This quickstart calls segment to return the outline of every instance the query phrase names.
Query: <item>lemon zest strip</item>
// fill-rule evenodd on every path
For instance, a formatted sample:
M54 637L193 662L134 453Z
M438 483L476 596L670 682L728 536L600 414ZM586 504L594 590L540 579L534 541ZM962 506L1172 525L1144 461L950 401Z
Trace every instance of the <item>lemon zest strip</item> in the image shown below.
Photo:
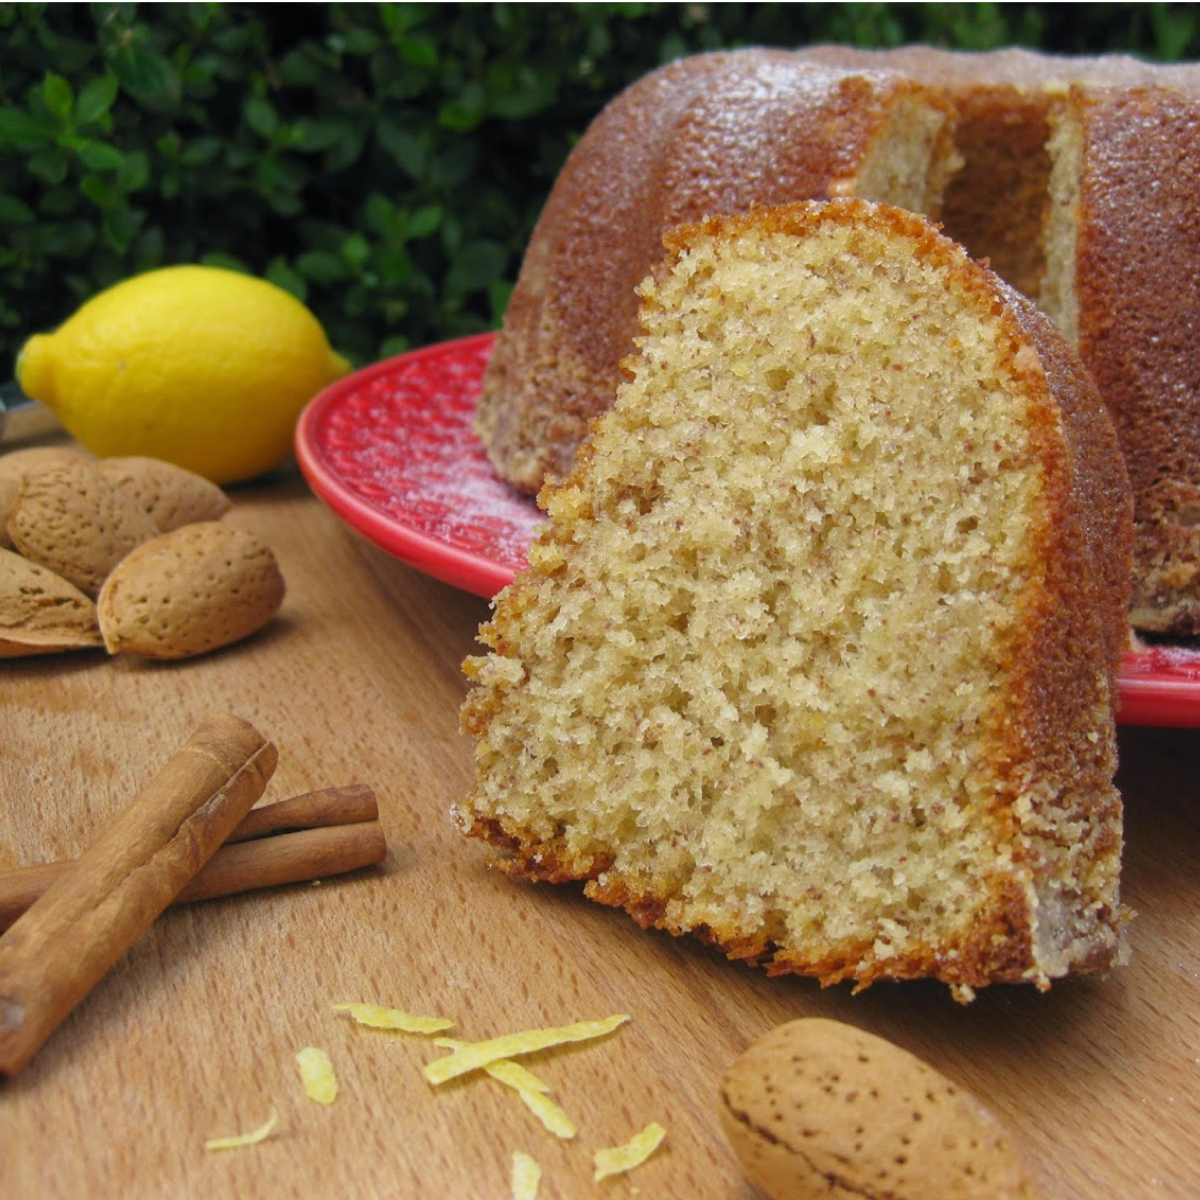
M519 1151L514 1151L512 1157L511 1196L513 1200L537 1200L542 1171L538 1163L529 1155Z
M536 1116L547 1130L560 1138L569 1139L576 1135L578 1128L569 1116L549 1095L551 1089L545 1082L518 1062L508 1059L499 1059L482 1068L488 1075L516 1091L527 1108ZM454 1050L460 1049L470 1044L461 1040L449 1038L435 1038L435 1045Z
M276 1126L278 1119L278 1114L273 1108L270 1117L263 1125L248 1133L210 1139L205 1144L206 1151L214 1151L239 1148L256 1144L266 1139Z
M627 1014L618 1014L601 1020L585 1021L562 1027L553 1027L523 1031L479 1042L469 1042L450 1054L426 1064L422 1071L430 1082L437 1085L472 1071L487 1067L490 1063L517 1055L531 1053L559 1045L595 1039L606 1035L631 1018Z
M335 1099L338 1091L338 1084L329 1055L322 1049L312 1046L301 1049L294 1057L306 1095L315 1102L328 1105Z
M454 1022L446 1018L421 1016L408 1013L402 1010L364 1003L345 1002L332 1005L334 1011L347 1012L356 1023L373 1028L399 1031L426 1035L442 1031L453 1027Z
M666 1135L666 1129L657 1122L652 1122L622 1145L596 1151L594 1155L594 1181L599 1181L610 1176L628 1171L644 1162L658 1147Z

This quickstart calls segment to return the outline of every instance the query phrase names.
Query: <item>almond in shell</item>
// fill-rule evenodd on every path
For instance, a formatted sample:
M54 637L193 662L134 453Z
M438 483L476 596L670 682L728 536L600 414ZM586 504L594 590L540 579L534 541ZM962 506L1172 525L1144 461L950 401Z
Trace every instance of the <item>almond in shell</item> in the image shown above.
M197 655L245 638L265 625L279 609L284 595L284 582L272 550L253 534L222 522L193 523L157 537L138 547L115 568L101 591L97 604L100 628L109 653L126 653L154 659L177 659Z
M0 548L12 548L12 541L7 529L8 521L26 475L49 467L80 460L86 461L83 456L68 448L55 446L33 446L11 451L0 457Z
M839 1022L813 1018L787 1022L755 1042L728 1068L721 1085L720 1112L725 1132L744 1167L773 1200L1034 1200L1036 1193L1001 1125L975 1098L915 1056L885 1040Z
M96 611L92 600L65 579L12 551L0 549L0 657L13 657L100 646L102 642L97 625Z
M149 514L127 494L103 477L92 462L80 457L75 462L66 462L29 473L24 479L7 523L14 550L68 580L89 596L96 596L109 572L130 551L159 532Z
M188 524L219 519L230 509L230 500L220 487L200 475L163 460L144 456L121 456L101 460L97 465L101 473L137 501L150 515L161 532L168 532Z

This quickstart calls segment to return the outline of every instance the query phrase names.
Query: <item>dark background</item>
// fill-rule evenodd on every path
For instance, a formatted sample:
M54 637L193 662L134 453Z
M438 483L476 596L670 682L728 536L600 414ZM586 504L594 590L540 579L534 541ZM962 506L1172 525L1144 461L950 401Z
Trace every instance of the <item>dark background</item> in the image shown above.
M914 41L981 50L1016 43L1058 52L1125 51L1164 61L1198 56L1200 17L1192 4L482 4L476 5L2 4L0 14L0 331L3 379L26 335L60 324L86 298L122 277L160 265L199 261L233 266L266 276L304 299L323 322L334 344L359 365L415 346L493 327L500 319L529 232L567 150L603 104L628 83L666 60L695 51L750 43L789 46L824 40L880 47Z

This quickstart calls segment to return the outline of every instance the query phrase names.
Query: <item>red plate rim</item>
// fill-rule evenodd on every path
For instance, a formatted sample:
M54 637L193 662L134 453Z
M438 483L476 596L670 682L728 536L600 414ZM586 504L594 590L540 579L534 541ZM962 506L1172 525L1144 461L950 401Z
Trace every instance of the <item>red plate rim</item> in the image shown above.
M495 341L495 333L489 332L447 342L438 343L385 359L349 374L320 392L305 408L297 425L295 450L299 464L315 493L332 511L378 546L418 569L453 586L489 599L513 579L514 571L510 566L478 553L451 544L412 527L403 525L362 498L332 469L320 443L319 429L330 413L370 382L425 359L445 357L449 353L469 352Z

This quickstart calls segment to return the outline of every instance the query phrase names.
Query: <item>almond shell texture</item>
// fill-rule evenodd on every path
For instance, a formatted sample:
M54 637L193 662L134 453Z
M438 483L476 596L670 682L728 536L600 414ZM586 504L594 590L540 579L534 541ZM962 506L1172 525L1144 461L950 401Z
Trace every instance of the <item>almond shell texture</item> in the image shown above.
M219 521L193 523L151 539L125 558L107 579L97 603L100 627L108 652L131 654L154 659L179 659L201 654L243 639L263 627L279 609L284 596L284 582L272 550L255 535Z
M65 579L12 551L0 549L0 657L12 657L101 646L102 642L97 625L96 611L92 600Z
M28 559L42 565L74 584L87 595L95 597L112 568L133 549L159 533L148 513L130 496L103 477L93 463L80 457L77 461L63 463L32 472L24 478L7 525L13 548Z
M45 468L83 459L83 456L65 447L51 446L32 446L10 451L0 456L0 548L12 548L12 541L7 529L8 521L26 475Z
M727 1136L746 1170L773 1200L1032 1200L1037 1195L1002 1126L975 1098L915 1056L885 1040L840 1022L812 1017L781 1025L751 1045L726 1071L720 1090L720 1115Z
M101 460L98 465L100 472L134 499L148 512L161 532L168 532L191 523L217 520L230 509L230 501L222 489L207 479L173 463L147 456L120 456Z

